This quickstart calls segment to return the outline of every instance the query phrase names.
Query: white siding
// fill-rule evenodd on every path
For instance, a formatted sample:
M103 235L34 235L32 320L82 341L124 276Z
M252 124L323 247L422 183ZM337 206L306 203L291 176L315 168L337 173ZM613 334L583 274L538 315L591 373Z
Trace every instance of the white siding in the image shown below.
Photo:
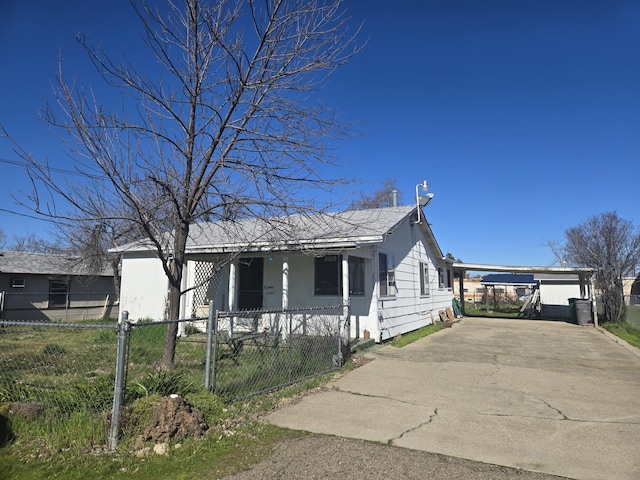
M568 318L570 315L569 298L581 298L580 288L580 284L575 284L556 282L541 282L540 287L540 292L541 314L543 318Z
M430 250L425 237L419 225L413 224L410 219L405 219L402 225L378 248L379 252L394 255L396 266L396 282L397 290L395 298L391 297L382 297L378 299L378 320L374 338L378 341L391 338L400 333L405 333L430 324L438 317L438 311L450 307L453 294L451 286L440 289L438 278L438 266L443 269L446 283L446 264ZM420 288L420 262L427 263L429 267L429 286L430 294L426 296L421 295Z
M168 288L168 282L160 261L157 257L151 254L129 254L124 255L122 262L122 273L120 303L120 312L128 311L130 320L136 321L144 319L163 320L167 312L165 308Z
M438 312L450 306L453 295L452 286L439 288L438 266L443 269L445 282L447 281L447 267L438 252L432 250L421 226L413 223L412 216L405 219L393 233L387 236L383 243L341 251L340 255L357 256L365 259L365 295L350 297L351 336L363 337L365 329L377 341L385 340L401 333L405 333L429 324L438 318ZM290 308L342 304L342 295L318 296L314 295L314 256L299 251L264 253L263 305L265 309L278 309L282 307L282 267L284 255L288 258L289 269L288 288L288 304ZM378 298L378 256L380 252L393 255L395 262L395 275L397 291L395 297ZM228 291L228 267L221 277L215 304L226 309L225 296ZM429 295L421 295L420 284L420 262L427 264L429 269ZM188 270L189 285L193 285L190 263Z

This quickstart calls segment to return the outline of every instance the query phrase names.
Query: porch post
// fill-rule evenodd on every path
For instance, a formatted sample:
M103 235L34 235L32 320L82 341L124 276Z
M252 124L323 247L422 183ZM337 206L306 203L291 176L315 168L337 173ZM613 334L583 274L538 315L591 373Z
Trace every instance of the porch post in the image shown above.
M342 254L342 290L343 306L348 306L349 302L349 275L348 258L348 254Z
M236 285L236 279L237 261L233 260L229 265L229 274L228 297L228 311L235 311Z
M595 286L593 276L593 271L589 278L589 286L591 303L594 326L597 327L599 326L598 321L597 306L596 301L595 290Z
M459 271L459 290L461 307L461 311L463 315L466 315L465 309L464 288L464 280L465 272L466 271L463 270Z
M182 293L180 300L179 319L185 319L191 315L187 315L187 293ZM186 259L183 264L182 273L181 288L182 292L186 292L189 281L188 276L188 262ZM178 325L178 336L182 336L184 333L184 322L180 322Z
M288 280L289 270L288 257L284 256L282 262L282 309L285 310L288 308L288 299L289 301L288 288L289 283Z
M348 254L342 254L342 290L343 316L347 325L351 325L348 320L349 310L349 275ZM348 333L350 334L350 330Z

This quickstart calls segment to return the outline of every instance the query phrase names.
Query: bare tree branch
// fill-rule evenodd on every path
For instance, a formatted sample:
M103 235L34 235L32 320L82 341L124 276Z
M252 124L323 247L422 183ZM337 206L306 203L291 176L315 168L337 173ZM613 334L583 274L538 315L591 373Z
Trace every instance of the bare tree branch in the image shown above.
M56 102L43 112L43 118L60 132L81 182L68 180L20 149L34 185L27 199L33 211L68 224L84 225L81 243L101 250L109 243L146 236L162 262L170 287L167 313L172 318L178 317L186 242L194 222L309 211L313 206L301 200L301 193L309 188L330 190L345 180L326 176L325 170L337 164L330 154L330 140L348 138L350 129L338 121L332 108L312 102L312 93L324 85L329 75L361 49L354 41L359 29L352 30L341 0L186 0L169 3L131 0L134 12L141 21L144 45L156 63L153 73L124 58L116 58L81 35L77 39L108 86L121 93L122 102L119 108L103 103L95 94L63 76L62 62L54 87ZM174 324L167 333L163 366L172 366L175 344Z
M616 212L608 212L590 217L583 223L565 230L566 243L562 245L552 242L548 243L559 260L568 263L573 266L595 268L596 287L602 291L601 302L603 306L606 321L619 321L624 319L625 309L623 286L623 278L635 273L640 263L640 230L636 229L630 221L620 218Z

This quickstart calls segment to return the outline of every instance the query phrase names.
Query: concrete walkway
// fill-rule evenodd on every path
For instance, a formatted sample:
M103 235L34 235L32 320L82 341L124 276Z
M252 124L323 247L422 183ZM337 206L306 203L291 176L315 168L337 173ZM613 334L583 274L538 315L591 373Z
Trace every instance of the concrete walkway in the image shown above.
M519 320L465 318L454 326L400 349L387 346L366 355L375 359L330 384L327 390L304 397L300 402L275 411L266 420L280 426L319 433L388 443L396 446L448 455L493 464L579 479L640 479L640 358L638 352L618 344L598 329L559 322Z

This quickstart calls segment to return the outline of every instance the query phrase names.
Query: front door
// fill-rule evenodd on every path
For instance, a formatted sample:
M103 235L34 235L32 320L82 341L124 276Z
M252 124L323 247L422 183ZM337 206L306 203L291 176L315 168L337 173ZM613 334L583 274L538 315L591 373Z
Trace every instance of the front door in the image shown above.
M263 305L263 277L264 265L263 258L256 257L254 258L240 258L238 266L238 306L239 310L255 310L262 309Z

